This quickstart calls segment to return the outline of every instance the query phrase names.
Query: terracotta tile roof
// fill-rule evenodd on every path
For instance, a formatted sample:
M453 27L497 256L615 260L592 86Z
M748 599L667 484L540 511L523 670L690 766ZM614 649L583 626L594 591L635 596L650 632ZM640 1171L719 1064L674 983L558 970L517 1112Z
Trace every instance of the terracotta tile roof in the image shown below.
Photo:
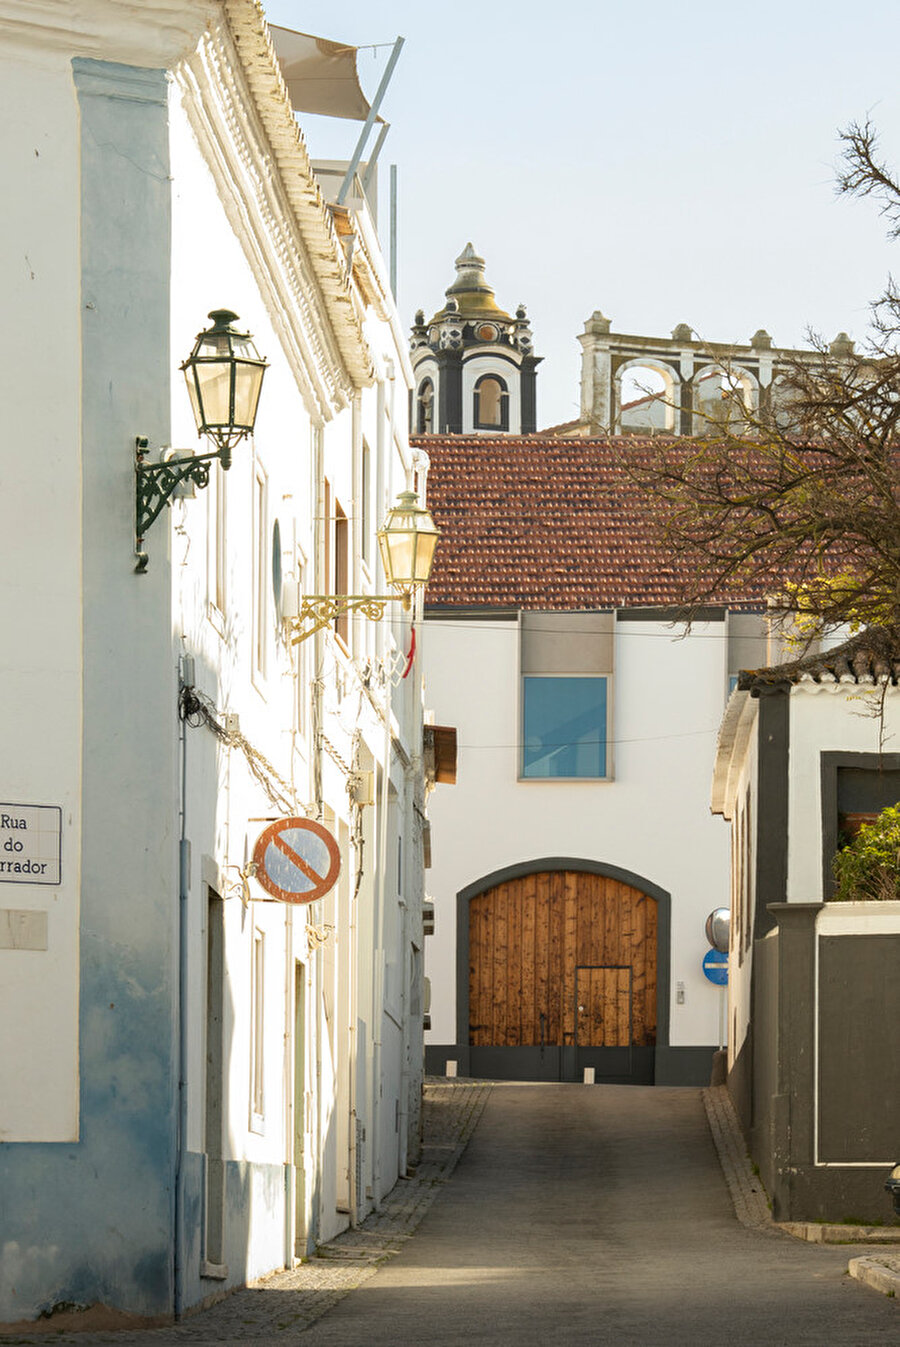
M622 457L648 456L661 440L633 435L592 440L535 436L466 437L429 435L413 442L429 454L428 505L443 532L426 598L428 607L482 606L558 610L677 605L683 602L687 565L669 553L656 535L650 500L620 466ZM719 595L709 600L735 607L760 607L763 595Z
M764 685L788 682L796 684L875 683L886 679L895 684L900 683L900 626L867 628L833 649L804 657L795 661L757 670L742 671L737 687L745 691Z

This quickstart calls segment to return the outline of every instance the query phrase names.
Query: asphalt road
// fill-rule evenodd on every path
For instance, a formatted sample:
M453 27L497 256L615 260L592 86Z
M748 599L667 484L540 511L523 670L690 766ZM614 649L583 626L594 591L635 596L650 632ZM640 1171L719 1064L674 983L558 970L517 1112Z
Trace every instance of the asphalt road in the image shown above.
M851 1248L807 1245L777 1232L749 1230L736 1221L697 1091L657 1088L522 1084L495 1085L482 1118L455 1173L402 1253L295 1339L303 1347L419 1347L551 1347L595 1344L788 1345L900 1344L900 1305L850 1280L846 1270Z

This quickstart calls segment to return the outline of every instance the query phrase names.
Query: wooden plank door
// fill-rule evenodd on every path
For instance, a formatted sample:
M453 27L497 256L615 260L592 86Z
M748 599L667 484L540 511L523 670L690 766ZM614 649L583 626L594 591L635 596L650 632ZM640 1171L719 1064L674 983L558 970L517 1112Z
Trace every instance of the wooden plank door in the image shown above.
M633 1041L632 1006L632 967L618 965L581 966L576 969L576 1047L630 1047Z
M472 899L469 905L469 1040L472 1048L491 1050L484 1058L484 1069L499 1075L501 1048L527 1064L531 1059L524 1049L539 1049L542 1056L550 1049L653 1047L656 1035L657 914L655 901L636 887L596 873L559 870L530 874L498 884ZM589 1006L580 1024L579 1003Z

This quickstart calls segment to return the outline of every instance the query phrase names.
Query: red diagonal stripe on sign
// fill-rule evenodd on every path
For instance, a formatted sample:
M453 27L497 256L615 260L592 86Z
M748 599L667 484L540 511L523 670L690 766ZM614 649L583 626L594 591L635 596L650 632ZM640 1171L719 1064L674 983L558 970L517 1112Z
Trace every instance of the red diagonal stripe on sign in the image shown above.
M272 838L275 845L315 886L321 884L323 877L312 868L302 857L297 854L283 838L279 832Z

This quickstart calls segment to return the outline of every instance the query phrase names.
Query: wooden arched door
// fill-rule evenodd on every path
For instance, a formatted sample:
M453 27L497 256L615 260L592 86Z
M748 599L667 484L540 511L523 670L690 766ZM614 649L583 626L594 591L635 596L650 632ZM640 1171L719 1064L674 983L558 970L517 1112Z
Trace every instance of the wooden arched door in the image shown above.
M657 901L636 887L604 875L580 871L560 870L527 874L492 886L469 901L469 1033L471 1074L504 1078L581 1080L585 1066L594 1067L596 1080L652 1083L657 1009Z

